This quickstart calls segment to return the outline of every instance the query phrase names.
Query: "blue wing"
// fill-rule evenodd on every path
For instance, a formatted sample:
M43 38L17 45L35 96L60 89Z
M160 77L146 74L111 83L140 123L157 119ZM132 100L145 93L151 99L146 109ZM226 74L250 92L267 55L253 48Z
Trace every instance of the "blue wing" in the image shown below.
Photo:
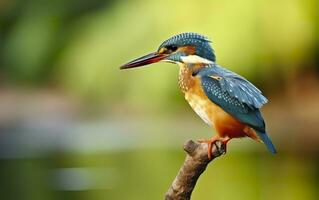
M215 65L204 68L199 71L197 75L199 75L201 79L202 85L206 95L210 100L218 105L222 108L228 113L240 121L244 123L261 132L265 132L265 124L262 116L259 110L259 108L267 102L267 99L263 96L259 90L244 78L219 66Z
M220 86L223 92L227 92L230 96L235 98L237 99L251 108L260 108L265 104L266 104L268 100L262 95L260 90L247 80L241 76L230 71L217 65L213 65L215 66L205 68L200 71L199 74L200 75L215 77L219 80Z
M265 128L265 124L259 108L265 104L267 100L256 87L244 78L236 74L217 65L213 65L202 69L196 74L200 76L203 89L208 98L213 102L218 105L233 117L255 129L260 138L266 145L270 152L276 153L276 150L270 139L266 133Z

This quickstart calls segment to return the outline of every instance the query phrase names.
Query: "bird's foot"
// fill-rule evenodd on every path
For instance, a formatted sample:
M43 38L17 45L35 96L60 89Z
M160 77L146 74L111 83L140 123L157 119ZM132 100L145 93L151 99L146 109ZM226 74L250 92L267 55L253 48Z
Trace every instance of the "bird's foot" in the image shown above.
M227 144L230 140L230 138L225 138L227 139L224 139L220 142L222 142L222 146L224 147L224 151L223 154L226 154L227 150Z
M208 146L208 153L207 151L208 156L208 160L211 160L212 158L212 150L213 144L214 144L218 141L219 141L220 138L215 136L209 139L199 139L198 142L201 143L206 143Z
M221 145L223 149L223 153L221 154L226 154L227 150L227 144L230 140L230 138L226 137L228 138L221 138L217 136L215 136L209 139L202 139L196 140L200 143L206 143L208 146L208 159L211 160L212 158L212 148L214 143L215 145L217 141L220 141L222 145Z

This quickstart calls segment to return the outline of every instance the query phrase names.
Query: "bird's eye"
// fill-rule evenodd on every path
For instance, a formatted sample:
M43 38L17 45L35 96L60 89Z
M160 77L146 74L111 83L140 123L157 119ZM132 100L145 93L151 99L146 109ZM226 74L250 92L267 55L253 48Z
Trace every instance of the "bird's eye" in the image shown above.
M176 51L178 48L177 46L171 45L166 47L167 51L167 53L171 53Z

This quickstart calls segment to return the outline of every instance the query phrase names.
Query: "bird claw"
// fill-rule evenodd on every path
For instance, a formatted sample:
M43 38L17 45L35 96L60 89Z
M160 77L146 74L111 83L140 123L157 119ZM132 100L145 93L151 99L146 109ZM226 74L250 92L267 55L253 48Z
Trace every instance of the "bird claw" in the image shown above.
M227 144L230 140L230 138L223 139L218 137L214 137L210 139L198 139L197 141L200 143L206 143L208 146L208 159L209 161L212 160L212 150L213 144L215 145L220 156L221 155L225 155L227 151Z
M208 145L208 149L207 147L208 151L207 153L208 155L208 159L209 161L212 160L212 145L215 144L217 146L215 143L219 140L218 139L214 137L210 139L202 139L196 140L200 143L206 143Z

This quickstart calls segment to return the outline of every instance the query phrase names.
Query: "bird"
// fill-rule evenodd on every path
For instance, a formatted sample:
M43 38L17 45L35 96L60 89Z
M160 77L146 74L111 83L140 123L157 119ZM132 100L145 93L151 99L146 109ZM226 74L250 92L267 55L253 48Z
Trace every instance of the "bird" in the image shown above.
M176 64L180 67L178 81L179 87L190 106L205 123L216 130L217 134L210 139L198 140L199 142L208 144L208 159L212 159L212 145L219 141L224 145L226 153L227 143L234 138L239 138L248 137L265 144L268 150L274 155L277 151L266 131L265 123L260 108L269 101L256 86L243 77L221 66L216 63L216 57L209 38L203 35L192 32L185 32L173 36L163 42L156 51L131 61L121 66L120 69L128 69L143 66L162 61Z

